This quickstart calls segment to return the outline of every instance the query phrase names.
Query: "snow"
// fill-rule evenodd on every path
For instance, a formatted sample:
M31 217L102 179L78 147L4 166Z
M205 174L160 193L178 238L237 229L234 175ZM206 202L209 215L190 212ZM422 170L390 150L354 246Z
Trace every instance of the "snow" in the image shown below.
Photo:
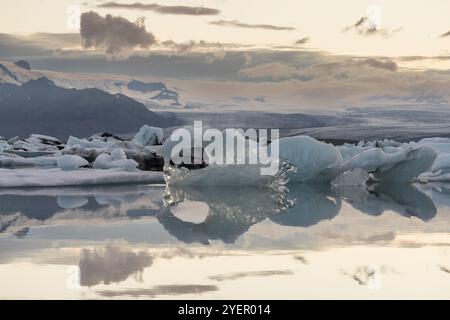
M59 168L66 171L75 170L81 167L86 166L89 164L86 160L78 156L74 155L62 155L64 156L59 156L57 159L57 164Z
M155 172L137 171L129 172L118 169L108 169L104 170L88 169L81 169L73 171L65 171L58 168L46 169L0 169L0 187L48 187L71 186L105 185L116 184L147 183L163 183L164 181L162 172Z
M158 145L162 144L163 140L163 131L161 128L153 127L146 125L142 126L139 131L136 135L132 141L132 142L137 143L143 146L149 146Z

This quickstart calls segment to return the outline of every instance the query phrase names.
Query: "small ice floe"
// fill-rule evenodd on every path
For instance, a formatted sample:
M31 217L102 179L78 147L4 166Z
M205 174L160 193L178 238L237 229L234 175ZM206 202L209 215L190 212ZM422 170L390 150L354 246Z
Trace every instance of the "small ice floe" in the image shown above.
M125 152L121 149L114 149L111 153L111 155L104 153L100 154L96 159L93 164L93 169L108 169L115 168L122 169L127 171L131 171L136 170L139 164L135 161L131 159L127 159Z
M71 186L106 185L117 184L153 183L164 183L162 172L134 171L125 171L118 169L81 169L70 171L61 170L60 168L44 169L26 168L28 169L0 169L0 187L48 187Z
M70 196L60 196L58 197L57 198L57 203L59 207L66 209L73 209L82 207L88 203L88 199L84 197Z
M81 167L83 167L89 165L89 162L82 158L78 156L74 155L62 155L64 156L59 156L57 159L57 163L58 167L65 171L77 170Z
M2 153L0 151L0 168L9 168L32 167L51 167L57 165L57 157L49 157L47 156L31 158L25 158L14 154Z
M56 138L49 136L42 135L38 134L32 134L31 136L25 139L20 139L18 136L8 140L0 137L0 152L16 155L28 158L48 155L52 155L56 153L64 148L63 142Z
M89 162L93 162L94 167L103 169L114 168L123 168L127 170L131 170L137 168L141 170L151 170L162 171L164 162L162 157L157 155L158 148L163 138L162 133L162 129L144 125L133 140L129 141L123 141L120 137L104 133L100 135L95 135L87 139L81 139L71 136L68 141L64 150L62 150L62 154L67 155L77 155L85 159ZM124 157L115 159L110 158L114 151L120 149Z

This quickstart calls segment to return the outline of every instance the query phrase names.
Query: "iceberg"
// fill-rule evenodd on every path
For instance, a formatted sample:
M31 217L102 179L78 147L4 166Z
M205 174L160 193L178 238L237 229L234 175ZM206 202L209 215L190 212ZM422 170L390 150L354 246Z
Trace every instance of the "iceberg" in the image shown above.
M369 176L368 172L363 169L359 168L356 168L345 172L333 180L331 183L332 186L365 186L367 181L370 179L370 174Z
M330 181L335 178L339 174L338 170L342 163L343 159L341 154L337 148L332 145L321 142L307 136L297 136L293 137L281 138L279 141L280 157L288 161L297 168L297 172L290 172L289 177L291 182L311 182Z
M139 131L136 135L132 141L132 142L137 143L143 146L147 146L160 145L163 143L163 131L161 128L153 127L146 125L142 126Z
M375 173L375 178L380 181L386 182L405 183L415 182L418 176L430 168L437 157L436 151L432 147L425 145L406 151L405 159L394 166L386 170L382 170Z
M191 185L202 186L257 186L284 185L287 181L286 176L280 172L286 173L288 171L282 169L276 176L261 175L261 166L257 165L210 165L202 169L192 170L182 167L166 165L164 171L164 177L167 184L177 186L187 186Z

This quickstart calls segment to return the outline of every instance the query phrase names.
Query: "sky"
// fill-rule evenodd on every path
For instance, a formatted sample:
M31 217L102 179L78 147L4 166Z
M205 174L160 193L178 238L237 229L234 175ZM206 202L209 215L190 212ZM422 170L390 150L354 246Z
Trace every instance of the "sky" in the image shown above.
M449 54L450 46L450 38L439 38L450 29L448 15L450 11L450 2L446 0L413 1L401 0L394 1L382 0L345 0L341 1L319 0L310 1L302 0L210 0L204 1L190 0L184 1L168 0L150 1L142 0L143 4L154 3L167 6L176 5L211 8L220 11L220 14L202 16L171 14L162 14L154 11L125 8L101 8L97 6L109 1L81 0L2 0L1 9L3 13L0 22L1 33L24 34L43 32L60 33L75 32L70 22L75 12L72 6L77 6L81 12L93 10L103 15L109 13L122 16L132 21L143 16L148 30L162 41L167 40L182 42L193 40L265 45L272 44L288 46L305 37L310 38L307 47L339 54L396 56L415 55L433 56ZM369 13L371 7L381 29L399 30L387 38L380 36L363 36L353 32L342 31ZM227 21L238 21L245 24L268 24L276 26L295 28L293 30L270 30L213 25L209 22L222 20ZM137 2L122 0L115 3L126 4Z
M206 100L222 105L245 101L270 110L313 108L407 104L448 105L450 100L450 22L448 18L450 1L446 0L376 0L345 0L339 1L313 0L140 0L1 0L0 39L0 60L26 59L36 68L50 71L123 75L143 80L152 79L166 82L180 90L190 106L199 106Z

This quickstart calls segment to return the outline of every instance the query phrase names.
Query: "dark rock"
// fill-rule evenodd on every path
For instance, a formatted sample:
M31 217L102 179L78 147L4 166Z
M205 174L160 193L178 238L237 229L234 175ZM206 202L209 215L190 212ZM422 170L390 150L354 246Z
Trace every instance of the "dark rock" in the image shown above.
M30 65L27 61L23 60L19 60L14 63L15 65L26 70L31 70L31 66Z

